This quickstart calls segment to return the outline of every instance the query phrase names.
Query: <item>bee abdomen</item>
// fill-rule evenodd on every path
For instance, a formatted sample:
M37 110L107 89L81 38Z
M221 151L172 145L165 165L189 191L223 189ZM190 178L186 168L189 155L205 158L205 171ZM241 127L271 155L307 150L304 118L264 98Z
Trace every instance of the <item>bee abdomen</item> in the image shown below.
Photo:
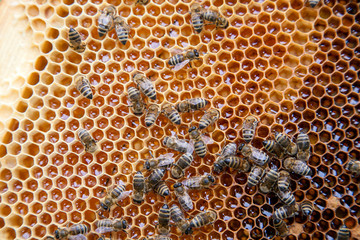
M115 198L119 197L122 193L123 192L125 191L125 186L123 185L121 185L116 187L112 190L111 195L114 199Z
M153 100L156 100L156 92L154 88L152 87L150 87L144 90L144 94L148 97Z
M252 139L254 135L255 131L252 129L246 129L244 130L243 131L243 137L246 143L249 143Z
M104 25L100 24L99 23L98 32L99 36L102 37L108 32L108 27Z
M217 14L213 13L215 12L210 11L206 11L203 16L205 20L212 22L216 22L217 18Z
M90 229L89 228L87 225L83 224L79 224L71 226L70 231L69 230L70 235L73 235L84 234L88 233Z
M309 216L312 212L313 210L313 206L311 202L307 200L306 200L302 202L300 206L302 212L305 216Z
M126 45L127 41L129 37L129 34L126 28L121 27L117 29L117 35L120 42L124 45Z
M209 126L211 122L209 121L211 120L205 119L201 119L199 123L199 129L204 129Z
M155 120L155 115L153 114L147 114L145 118L145 123L147 127L149 127L155 123L156 119Z
M79 33L73 28L70 28L69 33L69 38L70 42L74 41L75 42L81 42L81 38Z
M191 21L193 25L194 29L197 33L200 33L202 31L203 25L203 19L201 15L202 14L197 13L193 13L191 17Z
M153 190L161 196L164 197L169 195L170 193L170 191L168 187L165 183L165 182L162 181L160 182L154 186Z
M193 158L191 154L187 153L186 153L182 155L179 159L176 164L178 166L182 169L184 169L191 165L191 163L193 160Z
M350 230L346 227L348 226L344 225L341 227L340 228L338 232L338 235L337 240L349 240L350 238Z
M134 190L141 191L145 190L144 189L145 184L145 180L143 175L141 171L138 171L134 176L133 182L133 186Z
M184 61L184 59L183 55L179 54L176 55L171 57L168 62L169 65L172 66L176 65Z
M175 124L180 125L181 121L181 119L179 113L177 111L173 111L169 114L168 118L171 119L169 120Z
M251 171L248 178L248 183L247 183L249 187L251 187L256 186L259 182L263 175L264 171L262 168L254 167Z
M203 141L199 141L195 143L194 146L195 151L199 157L204 157L206 154L206 146L204 142Z

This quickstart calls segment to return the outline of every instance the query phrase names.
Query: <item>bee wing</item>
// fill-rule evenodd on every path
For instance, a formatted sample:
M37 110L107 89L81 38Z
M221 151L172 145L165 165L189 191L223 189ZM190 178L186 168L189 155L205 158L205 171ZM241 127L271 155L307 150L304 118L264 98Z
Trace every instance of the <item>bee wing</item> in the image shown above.
M203 140L205 144L212 144L214 142L212 138L208 137L209 136L202 135L202 140Z
M188 149L188 153L193 153L194 151L194 146L195 142L191 139L189 143L186 144L188 144L188 148L186 149Z
M78 234L80 235L69 236L68 239L69 240L87 240L87 238L82 234Z
M95 231L98 233L102 234L103 233L111 232L115 229L108 227L99 227L101 228L97 228Z
M173 55L179 54L183 52L183 50L182 49L174 48L170 50L170 53Z
M160 157L158 158L171 158L175 155L172 153L167 153L163 155L158 156Z
M125 191L121 193L119 197L118 196L116 200L119 201L126 198L126 197L130 196L130 195L132 192L132 190L128 190L130 191Z
M188 59L176 65L175 66L173 69L173 71L177 71L181 69L187 64L190 62L190 59Z
M121 180L119 180L118 183L120 185L124 185L125 187L125 183Z
M172 158L166 158L160 162L158 166L159 167L168 166L166 165L171 165L174 161L174 159Z

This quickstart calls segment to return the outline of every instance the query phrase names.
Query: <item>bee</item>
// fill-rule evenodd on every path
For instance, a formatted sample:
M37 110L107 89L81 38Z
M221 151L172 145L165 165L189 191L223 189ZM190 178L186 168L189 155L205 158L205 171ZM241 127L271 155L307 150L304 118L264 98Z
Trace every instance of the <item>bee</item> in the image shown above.
M314 8L315 7L317 6L320 1L321 0L307 0L306 3L310 5L310 7Z
M145 169L149 171L152 170L159 168L167 168L171 166L174 161L173 154L174 153L168 153L164 155L160 155L157 159L152 156L152 159L146 161L144 165ZM152 155L151 152L149 153Z
M350 160L346 165L345 163L345 168L346 170L351 172L356 177L360 175L360 161L356 160L352 160L354 159Z
M291 141L289 137L286 135L282 133L276 133L275 137L275 141L284 149L286 153L292 156L295 156L297 153L297 145Z
M112 240L112 236L110 234L110 238L106 238L103 234L100 238L97 239L100 240Z
M295 204L295 197L292 193L291 191L287 191L285 192L281 191L277 191L277 194L281 201L283 201L285 204L290 206L291 205Z
M239 145L239 148L238 148L242 155L248 158L250 162L250 163L255 164L259 166L263 166L264 165L268 162L269 158L269 157L266 153L261 150L254 147L249 144L245 144L243 143Z
M250 169L250 164L246 159L236 156L229 156L225 158L224 161L226 165L227 166L234 169L238 170L240 172L248 172Z
M277 218L273 219L273 224L277 232L277 235L281 237L285 237L289 235L289 230L285 222L281 219L275 219Z
M243 124L242 133L244 139L246 143L250 143L252 140L255 134L256 128L259 122L259 121L255 116L251 115L246 117Z
M179 114L173 105L169 104L170 103L166 103L162 106L162 110L161 112L173 123L179 125L181 124L181 119Z
M85 151L90 153L94 153L97 149L96 141L93 139L89 132L84 129L80 129L78 132L78 135L81 142L84 146L85 147Z
M204 141L203 140L201 135L197 128L193 126L188 130L190 137L190 138L194 143L194 149L197 155L202 158L205 157L206 153L207 153L207 149Z
M164 146L165 146L179 152L186 153L191 153L192 155L194 148L193 150L193 146L183 139L178 139L178 138L174 136L172 137L166 136L163 141Z
M272 168L267 171L262 181L259 186L259 190L263 193L269 193L272 189L274 185L278 180L279 176L279 173L277 168L274 164L272 167Z
M117 36L119 41L124 45L126 45L127 41L129 37L130 26L126 23L124 19L123 19L119 16L118 16L114 18L114 24Z
M206 107L210 102L208 100L201 98L194 98L190 99L187 99L182 101L175 106L176 110L181 113L184 112L188 112L192 111L199 110Z
M75 224L70 227L66 228L60 228L56 230L55 229L54 236L55 234L55 239L59 240L70 239L77 239L86 240L86 237L83 235L89 233L90 229L87 225L83 224Z
M109 5L111 6L105 7L103 11L99 11L101 12L101 14L98 20L99 27L98 28L98 33L100 37L103 37L109 31L113 28L114 22L114 16L116 13L116 9L113 5Z
M84 76L82 75L80 75L76 77L75 80L76 89L85 97L89 99L93 99L93 94L89 80Z
M159 107L157 104L152 104L148 106L147 112L145 118L145 125L148 127L152 126L155 122L159 115L160 114Z
M152 83L143 73L138 72L133 75L132 79L134 82L138 87L142 93L148 97L153 100L156 100L156 92Z
M300 204L300 208L304 216L309 216L313 211L313 205L310 201L306 200L304 201Z
M297 154L297 159L300 160L306 161L309 159L310 155L310 140L307 134L299 134L297 138L297 143L296 141L298 151Z
M186 234L188 233L189 223L185 218L184 214L180 208L176 205L172 205L171 210L170 208L170 213L171 219L175 224L177 227L181 232L181 233Z
M161 181L157 183L153 188L154 192L158 194L163 197L165 197L169 195L170 193L170 191L168 187L164 181Z
M303 161L294 159L295 158L288 158L284 160L284 168L287 170L295 172L295 173L303 176L312 175L312 171L310 167L306 165Z
M193 209L193 203L183 184L181 183L176 183L173 185L174 189L175 195L177 198L181 207L185 210L183 211L189 211Z
M74 28L70 28L69 31L69 35L68 33L69 38L69 42L70 42L69 46L75 51L79 53L80 53L84 52L86 48L86 44L82 42L81 36L80 35Z
M195 49L193 50L188 50L184 52L177 54L171 57L168 61L168 63L169 65L174 67L173 70L173 71L177 71L181 69L188 63L191 68L191 61L196 59L200 59L199 56L199 52Z
M209 188L211 185L215 184L215 179L212 175L206 174L205 175L194 177L192 177L183 181L182 184L189 189L196 190L200 190L205 188Z
M140 171L138 171L134 176L133 181L133 185L134 193L132 198L133 198L134 203L139 204L140 204L144 201L145 183L145 179L143 173Z
M206 10L203 14L204 21L205 20L214 23L218 29L219 28L225 29L229 26L229 22L217 12L212 10Z
M159 221L157 228L159 234L162 235L168 235L170 232L170 228L169 224L170 220L170 209L168 205L166 204L164 204L160 209L158 219L158 223Z
M171 176L176 179L182 178L183 177L185 173L184 172L186 168L190 166L193 160L193 158L192 153L184 153L173 165L170 170Z
M98 233L117 232L120 231L124 231L128 228L128 224L126 220L122 218L119 220L104 219L96 221L96 225L97 229L95 231Z
M155 235L155 236L150 238L146 238L146 237L141 240L172 240L171 238L165 235Z
M220 112L216 109L210 109L205 112L205 113L201 118L199 124L199 129L204 129L210 125L214 123L218 120L220 116Z
M158 183L159 183L164 176L166 171L164 168L157 168L159 169L154 169L149 176L148 176L146 180L146 185L147 183L148 188L152 188Z
M150 1L151 0L137 0L135 4L139 4L144 5L148 4Z
M117 185L113 186L108 192L104 200L100 204L101 209L106 211L110 211L111 206L115 204L119 206L117 202L125 198L130 195L132 191L126 191L126 189L124 184L121 180L119 185Z
M266 150L270 153L276 156L277 158L282 159L285 155L285 153L278 143L274 140L266 140L262 142L265 149Z
M207 210L209 211L205 211L198 214L190 221L189 226L188 233L192 233L192 229L195 228L199 228L204 226L207 225L213 224L217 218L217 213L213 210Z
M139 90L133 87L129 87L128 89L128 93L129 99L131 103L130 107L131 106L135 115L138 116L142 115L145 109L145 104L144 104L140 94Z
M194 4L192 4L190 8L191 22L196 33L200 33L202 31L204 23L203 16L204 9L203 8L200 4L196 3Z
M289 190L290 184L290 175L287 171L283 170L282 170L279 172L278 187L280 191L285 191Z
M346 225L342 225L344 226L341 226L337 234L337 240L349 240L350 238L350 232L349 227L348 229Z
M263 168L257 166L253 166L251 169L248 179L248 181L247 183L249 187L253 187L257 185L258 184L260 180L263 176L265 172Z
M213 171L218 174L223 171L226 166L226 164L224 160L227 157L234 156L236 153L237 149L237 145L234 143L230 143L226 145L225 145L222 150L220 154L217 155L219 156L218 158L214 163L214 167Z
M295 205L286 205L279 208L275 210L275 212L273 214L273 218L278 219L284 219L292 217L299 211L299 207L298 204L293 204Z

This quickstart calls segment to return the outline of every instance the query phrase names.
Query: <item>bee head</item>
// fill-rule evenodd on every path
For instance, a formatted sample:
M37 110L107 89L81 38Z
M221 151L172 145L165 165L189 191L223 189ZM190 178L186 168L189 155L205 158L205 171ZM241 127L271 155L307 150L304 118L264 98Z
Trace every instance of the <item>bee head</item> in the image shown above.
M245 145L245 143L241 143L238 148L239 151L243 151L242 150Z
M128 224L126 220L122 220L122 224L124 228L124 229L128 228Z
M193 51L195 56L198 57L199 57L199 53L196 49Z
M182 183L176 183L172 186L175 188L181 187L182 185Z
M60 234L60 230L58 228L54 233L56 239L60 239L61 238Z
M163 143L165 146L168 141L169 137L165 137L163 140Z
M214 166L213 170L216 174L220 174L223 169L223 168L220 164L216 163L214 163L214 165L212 166Z
M187 235L192 234L193 230L192 232L192 227L188 227L185 231L186 236Z
M279 224L281 220L277 218L274 218L273 221L274 225L278 225Z
M106 211L110 210L109 209L108 206L104 203L100 203L101 208L105 210Z
M195 128L197 127L193 126L188 130L189 133L195 130L197 129Z
M147 160L144 165L144 166L146 170L150 170L150 162L151 161Z
M215 179L212 175L208 175L207 178L209 181L213 183L214 181L215 183Z

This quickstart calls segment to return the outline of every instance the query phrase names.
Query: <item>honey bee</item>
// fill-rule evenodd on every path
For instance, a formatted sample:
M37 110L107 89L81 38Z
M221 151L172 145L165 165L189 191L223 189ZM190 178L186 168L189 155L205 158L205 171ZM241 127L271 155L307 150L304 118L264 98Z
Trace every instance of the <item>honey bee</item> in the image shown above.
M246 159L236 156L229 156L225 158L224 161L226 165L227 166L234 169L238 170L240 172L248 172L250 169L250 164Z
M157 104L152 104L148 106L147 113L145 117L145 125L148 127L152 126L155 122L159 115L160 114L159 107Z
M360 161L356 160L352 160L354 159L350 160L346 165L345 163L345 168L346 170L351 172L356 177L360 176Z
M213 210L207 210L209 211L205 211L198 214L191 220L190 221L189 225L188 234L191 233L193 228L199 228L204 226L207 225L213 224L217 218L217 213Z
M310 201L306 200L304 201L300 204L300 208L304 216L309 216L313 211L313 205Z
M303 161L294 159L294 158L289 157L291 158L286 158L284 161L284 168L287 170L292 171L295 173L303 176L312 175L312 171L310 167L306 165Z
M86 44L82 42L81 36L80 35L74 28L70 28L69 31L69 35L68 33L69 38L69 42L70 42L69 46L75 51L79 53L80 53L84 52L86 48Z
M204 129L210 125L214 123L218 120L220 116L220 112L216 109L210 109L205 112L205 113L201 118L199 124L199 129Z
M152 156L152 159L146 161L144 165L144 168L149 171L152 170L159 168L169 168L172 164L174 162L173 153L167 153L163 155L161 155L157 158L155 158ZM150 152L151 156L153 154Z
M78 132L78 135L81 142L84 146L85 147L85 151L90 153L94 153L97 149L96 141L93 139L89 132L84 129L80 129Z
M307 0L306 3L310 5L310 7L314 8L315 7L317 6L320 1L321 0Z
M173 240L169 237L164 235L155 235L154 237L148 238L144 238L141 240Z
M259 166L263 166L264 165L268 162L269 158L269 157L266 153L261 150L254 147L249 144L245 144L243 143L239 145L239 150L243 156L248 158L250 162L250 163L255 164Z
M341 226L337 234L337 240L349 240L350 238L350 232L349 227L348 229L346 225L342 225L344 226Z
M117 232L120 231L124 231L128 228L128 224L126 220L122 218L119 220L104 219L96 221L96 225L97 229L95 231L98 233Z
M173 71L177 71L181 69L188 63L191 68L191 61L196 59L200 59L199 56L199 52L195 49L193 50L188 50L181 53L177 54L173 56L168 60L168 64L171 66L173 66Z
M226 166L226 164L224 160L226 157L233 156L236 154L237 149L237 145L234 143L230 143L226 145L225 145L222 150L220 154L217 155L219 156L217 159L214 163L214 167L213 171L218 174L223 171Z
M218 29L219 28L225 29L229 26L229 22L217 12L209 9L204 12L203 15L204 20L214 23Z
M109 31L113 28L114 22L114 16L116 13L116 9L113 5L109 5L111 6L105 7L103 11L99 11L101 12L101 14L98 20L99 27L98 28L98 33L100 37L103 37Z
M310 140L307 134L299 134L297 138L297 143L296 141L298 151L297 154L297 159L300 160L306 161L309 159L310 155Z
M139 4L144 5L148 4L150 1L151 0L137 0L135 4Z
M163 197L165 197L169 195L170 193L170 191L168 187L164 181L161 181L157 183L153 188L154 192L158 194Z
M191 153L192 155L194 148L193 150L193 146L183 139L178 139L177 137L173 136L172 137L166 136L163 141L164 146L165 146L179 152L186 153Z
M252 140L255 134L256 128L259 122L259 121L255 116L251 115L250 115L246 117L243 124L242 133L244 139L246 143L250 143Z
M182 101L175 106L176 110L181 113L184 112L188 112L192 111L199 110L206 107L209 103L209 101L205 99L201 98L193 98L191 99L187 99Z
M169 104L170 103L166 103L162 106L162 110L161 112L173 123L177 125L180 125L181 123L181 119L179 114L173 105Z
M184 172L186 168L190 166L193 160L193 158L192 153L184 153L173 165L170 170L171 176L176 179L182 178L184 176Z
M172 205L171 210L170 208L170 213L171 219L175 224L177 227L181 232L181 233L186 234L188 233L189 223L185 218L184 214L180 208L176 205Z
M260 180L263 176L265 172L263 168L257 166L253 166L251 169L248 179L247 185L250 187L252 187L256 186L259 182Z
M166 171L164 168L157 168L159 169L154 169L149 176L148 176L146 180L146 185L147 183L148 188L152 188L158 183L159 183L164 176Z
M185 210L183 211L189 211L193 209L193 203L190 197L182 183L175 183L173 186L175 195L177 198L181 207Z
M273 220L273 224L277 232L277 235L281 237L285 237L289 235L289 230L286 224L282 219L278 219L274 218Z
M279 208L275 210L274 215L273 213L273 218L278 219L284 219L292 217L299 211L299 207L298 204L295 203L294 205L286 205Z
M201 135L201 134L196 127L192 126L188 131L190 136L191 141L193 142L194 148L195 151L198 156L202 158L206 156L207 150L206 145Z
M266 150L270 153L276 156L277 158L282 159L285 155L285 153L278 143L274 140L266 140L262 142L265 149Z
M130 26L126 23L124 19L123 19L119 16L118 16L114 18L114 23L117 36L119 41L124 45L126 45L127 41L129 37Z
M110 238L106 238L103 234L100 238L97 239L100 240L112 240L112 236L110 234Z
M280 191L285 191L289 190L290 184L290 175L287 171L283 170L282 170L279 172L278 187Z
M79 75L75 77L75 81L76 89L85 97L89 99L91 99L93 98L93 94L89 80L84 76L83 75Z
M110 211L111 206L115 204L119 206L117 202L125 198L130 195L132 191L126 191L126 189L124 184L121 180L119 185L117 185L113 186L108 192L104 200L100 204L101 209L106 211Z
M203 14L204 10L202 6L200 4L196 3L194 4L192 4L190 8L191 22L194 29L196 33L200 33L202 31L204 23L203 18Z
M134 82L138 87L142 93L148 97L153 100L156 100L156 92L152 83L143 73L138 72L133 75L132 79Z
M133 198L134 203L139 204L140 204L144 201L145 183L145 179L143 173L140 171L138 171L134 176L133 181L133 185L134 193L132 198Z
M70 227L66 228L60 228L56 230L55 229L54 236L55 234L55 239L60 240L70 239L75 240L75 239L80 240L86 240L86 237L83 235L89 233L90 229L87 225L83 224L75 224Z
M129 87L128 89L128 93L129 99L131 103L130 107L131 106L133 110L133 111L136 116L139 116L143 114L145 108L145 104L144 104L140 94L139 90L133 87Z
M200 190L205 188L209 188L211 185L215 184L215 179L212 175L206 174L205 175L194 177L192 177L183 181L182 184L189 189L196 190Z
M170 224L169 226L170 218L170 209L168 205L166 204L164 204L160 209L158 218L158 222L159 222L157 226L158 233L161 235L168 235L170 232Z
M274 185L278 180L279 176L279 173L277 168L274 164L272 167L272 168L267 171L262 181L259 186L259 190L263 193L269 193L272 189Z
M291 191L284 191L286 192L281 191L277 191L277 194L281 201L283 201L285 204L290 206L291 205L295 204L295 197L292 193Z
M276 133L275 137L275 141L286 151L286 153L292 156L295 156L297 153L297 145L291 141L289 137L286 135L282 133Z

